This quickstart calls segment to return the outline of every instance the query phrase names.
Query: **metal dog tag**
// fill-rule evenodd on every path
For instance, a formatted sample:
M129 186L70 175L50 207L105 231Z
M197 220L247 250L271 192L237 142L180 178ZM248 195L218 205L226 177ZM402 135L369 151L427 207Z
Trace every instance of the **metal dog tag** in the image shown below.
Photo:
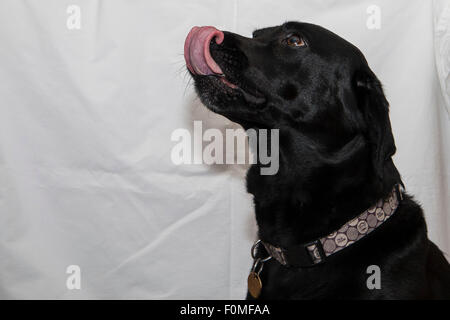
M262 283L260 278L258 274L254 271L251 271L248 277L248 290L252 297L256 299L257 298L258 298L261 292L262 287Z
M269 261L272 257L270 255L262 259L257 257L257 252L258 246L262 243L261 240L257 240L252 247L251 251L251 255L254 261L251 271L248 277L248 291L252 297L256 299L260 296L262 288L262 282L260 276L259 276L263 268L265 262Z

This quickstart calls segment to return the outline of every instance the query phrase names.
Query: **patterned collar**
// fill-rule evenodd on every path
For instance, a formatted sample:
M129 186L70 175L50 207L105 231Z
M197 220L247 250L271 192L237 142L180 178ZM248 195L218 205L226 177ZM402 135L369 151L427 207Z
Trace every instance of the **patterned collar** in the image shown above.
M259 243L263 244L270 257L274 258L280 263L285 266L304 267L312 266L324 262L328 256L332 255L349 246L363 238L381 225L392 216L398 207L401 200L403 200L402 193L400 185L395 185L392 191L385 199L381 199L374 205L355 218L345 224L335 232L305 244L299 245L289 249L277 247L266 242L258 240L252 249L253 257ZM269 258L264 259L266 262Z

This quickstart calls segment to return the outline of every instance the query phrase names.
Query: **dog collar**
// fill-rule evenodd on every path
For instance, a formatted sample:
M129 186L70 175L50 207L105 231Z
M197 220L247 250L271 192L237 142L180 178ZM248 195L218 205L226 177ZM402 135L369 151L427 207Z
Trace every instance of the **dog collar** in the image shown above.
M355 218L346 223L336 231L326 236L307 243L288 248L281 248L261 240L257 241L252 249L252 256L255 257L258 246L261 242L270 256L274 258L281 264L286 266L301 267L310 267L324 262L326 258L350 246L354 243L366 236L381 225L391 217L398 207L401 200L403 199L400 185L395 185L392 191L385 199L381 199L374 205L360 214Z

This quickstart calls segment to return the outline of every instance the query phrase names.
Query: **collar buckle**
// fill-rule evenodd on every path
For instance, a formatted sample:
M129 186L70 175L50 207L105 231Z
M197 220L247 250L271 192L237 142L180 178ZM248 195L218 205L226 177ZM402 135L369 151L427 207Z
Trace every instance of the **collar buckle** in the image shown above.
M313 265L321 264L321 263L325 262L326 256L321 242L320 239L317 239L313 241L305 244L304 246L311 259Z

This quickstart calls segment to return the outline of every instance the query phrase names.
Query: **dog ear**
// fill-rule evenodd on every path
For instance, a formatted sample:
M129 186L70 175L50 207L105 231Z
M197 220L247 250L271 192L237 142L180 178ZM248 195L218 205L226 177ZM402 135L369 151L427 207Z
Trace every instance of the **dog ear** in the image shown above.
M372 71L367 67L364 71L358 72L355 77L355 83L357 95L358 106L363 116L365 124L365 134L370 144L372 161L375 173L380 180L382 180L385 166L395 153L396 149L391 127L389 116L389 104L385 96L380 82Z

